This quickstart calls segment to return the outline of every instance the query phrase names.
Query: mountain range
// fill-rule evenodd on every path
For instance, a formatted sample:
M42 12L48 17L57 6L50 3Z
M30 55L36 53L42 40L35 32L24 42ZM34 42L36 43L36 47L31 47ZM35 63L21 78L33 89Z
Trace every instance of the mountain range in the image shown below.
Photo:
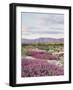
M52 38L39 38L35 39L21 39L21 43L23 44L27 44L40 43L63 43L64 42L64 38L58 38L60 39Z

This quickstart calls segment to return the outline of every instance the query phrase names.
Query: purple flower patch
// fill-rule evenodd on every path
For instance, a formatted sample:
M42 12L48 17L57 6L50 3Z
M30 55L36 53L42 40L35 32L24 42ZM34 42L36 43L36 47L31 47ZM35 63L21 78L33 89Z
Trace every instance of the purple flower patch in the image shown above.
M45 60L37 59L38 60L34 59L35 60L29 59L23 59L21 63L22 65L22 71L21 76L24 77L33 77L46 76L55 76L64 75L64 71L63 67L58 65L52 64Z

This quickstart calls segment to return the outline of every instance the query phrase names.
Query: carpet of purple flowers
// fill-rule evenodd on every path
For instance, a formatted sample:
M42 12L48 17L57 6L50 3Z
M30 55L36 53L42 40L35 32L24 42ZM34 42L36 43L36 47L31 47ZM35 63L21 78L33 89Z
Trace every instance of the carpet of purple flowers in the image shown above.
M42 61L40 60L34 60L24 59L26 60L22 60L22 77L32 77L45 76L57 76L65 74L64 73L63 67L61 66L49 63L47 61L43 60Z
M34 57L32 58L22 58L22 60L21 65L22 63L21 67L22 65L21 77L32 77L47 76L55 76L64 75L64 69L62 65L60 65L48 62L49 59L50 61L53 60L59 60L57 59L59 58L54 55L50 53L43 51L37 50L39 51L35 50L28 50L28 55Z
M40 50L42 51L38 50L28 50L28 53L30 54L27 54L38 59L40 59L38 58L43 59L54 60L58 60L58 58L55 54L54 56L53 54L46 51Z

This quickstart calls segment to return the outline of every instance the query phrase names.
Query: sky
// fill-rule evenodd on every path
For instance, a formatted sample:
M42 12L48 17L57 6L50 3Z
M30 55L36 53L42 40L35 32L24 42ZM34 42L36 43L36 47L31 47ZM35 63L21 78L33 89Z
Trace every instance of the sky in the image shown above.
M22 12L21 15L21 27L22 31L21 29L22 33L22 37L21 35L22 39L24 38L25 39L32 39L44 37L45 38L49 38L47 37L52 38L64 38L64 15L63 14L51 13L36 13L26 12Z

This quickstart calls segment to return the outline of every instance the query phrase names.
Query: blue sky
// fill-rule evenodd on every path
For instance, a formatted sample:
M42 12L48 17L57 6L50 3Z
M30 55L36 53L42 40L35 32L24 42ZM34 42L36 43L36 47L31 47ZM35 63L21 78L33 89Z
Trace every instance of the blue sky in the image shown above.
M46 39L46 37L57 38L64 38L64 15L63 14L49 13L28 13L26 12L21 14L22 20L22 38L27 38L32 39L41 37L45 37Z

